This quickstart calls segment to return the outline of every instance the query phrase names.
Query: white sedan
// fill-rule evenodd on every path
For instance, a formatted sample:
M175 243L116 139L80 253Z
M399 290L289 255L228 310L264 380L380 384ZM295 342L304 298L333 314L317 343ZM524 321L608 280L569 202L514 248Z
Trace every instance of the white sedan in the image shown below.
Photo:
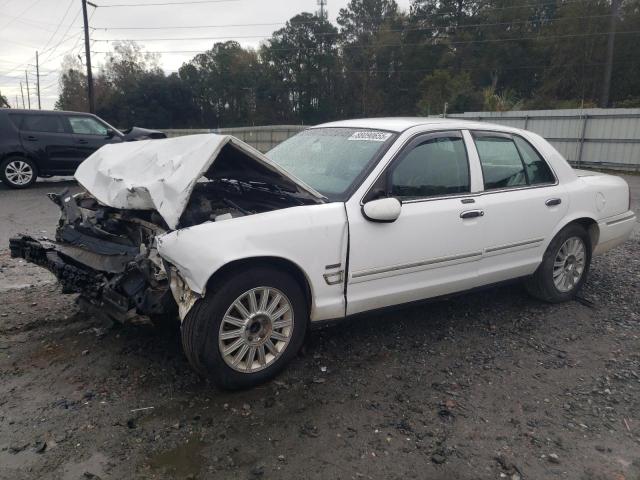
M105 146L82 164L75 176L87 192L76 195L51 195L63 211L55 243L22 236L11 241L12 252L56 272L66 292L75 292L102 314L125 321L135 316L153 319L176 308L181 320L184 352L195 369L225 388L241 388L261 383L281 370L301 347L309 324L460 292L513 279L523 279L529 293L547 302L571 300L586 280L591 258L625 241L636 225L627 183L619 177L573 169L547 141L532 132L492 124L433 118L384 118L334 122L307 129L263 155L231 136L205 135Z

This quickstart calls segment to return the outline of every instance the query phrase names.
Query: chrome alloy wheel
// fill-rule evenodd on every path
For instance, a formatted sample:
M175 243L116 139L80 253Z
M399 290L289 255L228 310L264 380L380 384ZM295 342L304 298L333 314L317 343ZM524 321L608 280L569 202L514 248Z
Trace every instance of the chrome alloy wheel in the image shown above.
M32 179L34 175L34 172L32 168L28 163L21 160L15 160L8 163L5 168L5 176L13 185L22 186L28 184Z
M237 371L245 373L254 373L267 367L280 357L286 348L292 336L294 323L294 314L291 302L281 291L271 287L257 287L242 294L235 300L227 310L220 325L219 334L219 347L222 357L227 365Z
M553 268L553 278L555 286L558 291L565 293L571 291L580 280L584 272L586 261L586 247L582 239L578 237L570 237L563 243L556 256Z

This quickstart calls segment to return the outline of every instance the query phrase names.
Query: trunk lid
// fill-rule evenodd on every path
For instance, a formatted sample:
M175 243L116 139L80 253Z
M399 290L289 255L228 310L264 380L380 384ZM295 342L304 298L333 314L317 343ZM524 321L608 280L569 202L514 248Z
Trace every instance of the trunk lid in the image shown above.
M170 229L176 229L197 182L215 169L215 175L232 177L240 171L254 179L310 199L317 203L323 202L325 197L280 167L254 148L230 135L201 134L167 139L149 140L106 145L86 159L78 168L75 175L76 180L103 205L118 209L135 210L156 210L163 218Z

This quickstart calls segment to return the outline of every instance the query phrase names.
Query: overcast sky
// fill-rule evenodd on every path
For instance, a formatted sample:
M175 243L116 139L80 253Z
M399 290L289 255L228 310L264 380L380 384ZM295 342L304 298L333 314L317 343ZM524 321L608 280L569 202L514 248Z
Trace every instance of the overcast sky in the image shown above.
M185 53L161 53L160 65L168 73L176 70L195 55L195 51L205 51L215 42L235 39L245 46L256 47L295 14L305 11L313 12L318 9L317 0L94 0L98 8L89 7L92 47L92 51L103 52L111 50L111 44L105 40L134 39L148 51L179 51ZM58 94L58 76L61 60L67 54L84 55L81 0L0 0L0 90L14 107L17 98L21 105L20 84L22 80L26 105L27 101L25 68L28 72L32 108L37 108L37 98L35 94L35 51L40 50L41 96L43 108L52 108ZM339 10L347 5L348 0L326 0L330 20L335 23ZM91 55L95 73L104 59L104 53ZM408 9L411 0L396 0L402 9ZM156 4L152 6L116 6L132 4ZM177 5L156 5L157 3L178 3ZM166 28L162 27L190 27L186 28Z

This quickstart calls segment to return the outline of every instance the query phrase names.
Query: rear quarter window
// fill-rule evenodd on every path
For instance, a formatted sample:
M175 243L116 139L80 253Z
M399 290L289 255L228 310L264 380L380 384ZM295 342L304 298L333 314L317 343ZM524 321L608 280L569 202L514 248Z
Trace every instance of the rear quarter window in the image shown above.
M532 146L529 142L518 136L514 135L514 139L525 166L529 180L530 185L553 183L555 182L555 178L550 168L545 160L541 156Z
M53 133L65 133L64 125L59 115L42 115L34 114L36 115L24 114L20 126L20 130L27 131Z

